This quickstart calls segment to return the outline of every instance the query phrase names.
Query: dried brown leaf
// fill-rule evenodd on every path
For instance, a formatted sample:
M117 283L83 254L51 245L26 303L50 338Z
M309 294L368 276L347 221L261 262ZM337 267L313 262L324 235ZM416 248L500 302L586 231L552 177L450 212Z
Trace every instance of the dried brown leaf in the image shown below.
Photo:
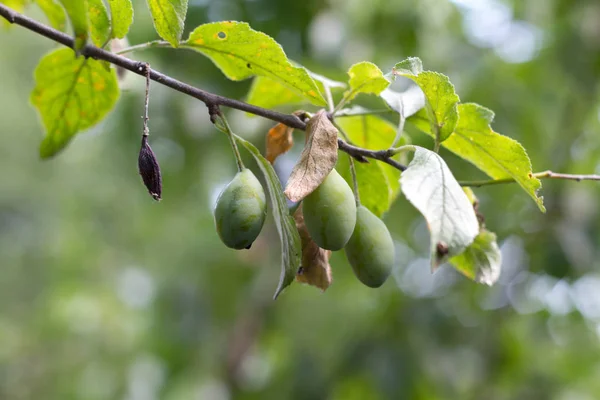
M338 131L328 118L325 110L321 110L308 121L306 130L307 134L307 141L299 161L293 169L289 179L284 193L291 201L299 201L315 190L323 181L328 175L334 167L337 161L338 140Z
M320 248L311 238L305 225L301 205L294 214L294 218L296 222L296 226L300 234L302 247L302 257L301 266L296 276L297 282L305 283L320 288L323 292L332 284L332 275L329 261L332 251Z
M269 130L266 139L266 158L272 165L278 156L285 153L290 150L293 145L293 128L287 126L281 123L279 123Z

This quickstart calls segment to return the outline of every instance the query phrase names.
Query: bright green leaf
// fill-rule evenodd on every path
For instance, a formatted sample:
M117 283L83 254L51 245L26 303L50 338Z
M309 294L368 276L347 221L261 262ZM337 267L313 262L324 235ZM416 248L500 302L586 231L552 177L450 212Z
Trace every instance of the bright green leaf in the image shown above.
M211 59L230 80L243 80L253 76L265 76L285 85L306 97L315 105L327 105L315 82L304 68L295 66L289 61L280 45L268 35L254 30L246 23L240 22L228 21L205 24L198 27L193 31L184 46L202 53Z
M112 38L122 38L126 36L133 21L133 9L131 0L109 0L109 4L111 13L112 33Z
M301 240L294 219L290 214L280 181L276 173L270 163L263 157L258 149L248 141L236 136L237 142L247 150L253 156L264 176L271 202L274 219L280 238L282 249L282 270L279 283L274 296L275 298L288 286L292 283L300 266L301 256Z
M471 245L468 246L464 252L449 259L449 262L460 272L469 278L477 282L486 284L491 286L496 282L500 275L501 265L502 260L501 253L496 241L496 235L484 229L482 229Z
M350 89L345 94L345 101L347 102L353 100L359 93L374 94L379 94L391 84L388 79L384 77L383 73L375 64L368 62L360 62L350 67L348 74L350 78L349 83Z
M471 244L479 232L479 224L473 206L442 158L437 154L424 148L415 146L416 150L413 158L408 167L401 175L400 182L402 191L407 198L421 213L426 219L430 233L430 248L432 268L436 268L450 257L460 254Z
M288 87L279 82L263 76L259 76L254 79L248 95L247 102L260 107L271 109L281 105L294 104L299 104L303 102L304 98L288 88Z
M74 49L78 52L80 50L86 45L88 37L88 13L87 0L60 0L68 16L74 31L75 39L75 45Z
M52 52L42 58L35 71L35 87L31 95L31 100L33 104L39 111L43 124L46 129L46 135L41 145L40 152L41 157L46 158L54 155L66 146L75 134L91 127L103 119L114 106L119 95L119 91L115 69L107 69L101 62L91 59L77 58L71 49L64 48Z
M356 162L354 162L358 184L358 188L361 204L368 208L372 212L380 218L390 208L392 201L391 197L392 193L389 187L388 179L381 163L374 161L367 163ZM339 157L336 169L348 183L352 187L353 183L349 165L348 157Z
M36 0L36 3L40 8L46 16L51 26L60 31L64 31L66 26L66 17L65 12L62 6L58 4L55 0Z
M188 6L188 0L147 0L148 5L154 22L155 29L160 36L174 47L178 47L184 29L184 25Z
M425 107L431 127L431 131L435 134L434 138L440 142L445 141L453 132L458 120L458 115L457 106L459 102L459 98L454 89L447 76L436 72L422 70L421 61L417 58L410 58L396 65L393 70L393 75L406 77L412 80L420 87L426 98Z
M509 137L499 134L492 130L491 125L494 115L491 110L473 103L465 103L458 106L460 118L454 133L442 145L457 155L468 161L494 179L512 178L529 194L536 203L541 211L546 212L543 203L543 198L536 195L541 186L541 182L533 176L531 162L525 150L520 143ZM423 114L420 112L408 119L420 129L431 134L423 120Z
M90 34L92 41L97 47L102 47L109 37L110 33L110 23L107 10L103 0L87 0L89 16Z

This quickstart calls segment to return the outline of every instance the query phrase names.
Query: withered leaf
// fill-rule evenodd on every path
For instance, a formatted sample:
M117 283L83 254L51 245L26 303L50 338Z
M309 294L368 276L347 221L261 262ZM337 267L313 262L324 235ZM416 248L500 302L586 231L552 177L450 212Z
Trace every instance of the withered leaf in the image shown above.
M149 193L155 200L160 201L162 192L162 181L160 168L155 155L148 143L146 134L142 138L141 147L138 158L138 170Z
M338 140L338 131L328 118L325 110L321 110L308 121L306 130L307 140L304 149L298 162L292 171L284 193L291 200L296 202L301 200L315 190L323 181L328 175L334 167L337 161Z
M293 136L292 134L294 129L283 124L279 123L269 130L266 139L266 158L272 165L278 156L283 154L290 150L293 145Z
M302 252L301 266L296 276L297 282L305 283L320 288L323 292L332 284L332 274L329 262L332 251L320 248L310 237L304 222L302 207L300 206L293 215L301 238Z

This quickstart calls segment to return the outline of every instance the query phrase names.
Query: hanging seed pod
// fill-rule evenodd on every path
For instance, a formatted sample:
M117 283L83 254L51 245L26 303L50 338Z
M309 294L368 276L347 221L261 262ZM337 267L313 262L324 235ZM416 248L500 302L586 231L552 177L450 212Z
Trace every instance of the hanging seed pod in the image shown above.
M144 183L150 195L157 201L161 201L162 185L161 174L159 165L155 155L148 143L147 137L145 134L142 138L141 147L138 159L138 169Z

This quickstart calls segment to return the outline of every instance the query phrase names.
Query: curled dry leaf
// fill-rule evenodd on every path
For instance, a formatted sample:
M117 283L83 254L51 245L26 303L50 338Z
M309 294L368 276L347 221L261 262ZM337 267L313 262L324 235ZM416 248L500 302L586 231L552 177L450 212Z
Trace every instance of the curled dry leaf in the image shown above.
M269 130L266 139L266 158L272 165L278 156L283 154L290 150L293 145L293 129L281 123L279 123Z
M300 234L302 247L302 255L301 266L296 276L297 282L305 283L320 288L323 292L332 284L332 275L329 260L331 256L331 251L320 248L310 237L304 221L301 205L294 214L296 226Z
M308 121L306 132L308 136L304 149L298 162L292 171L284 193L292 201L299 201L315 190L323 181L328 175L334 167L337 161L338 140L338 131L328 118L325 110L321 110Z

